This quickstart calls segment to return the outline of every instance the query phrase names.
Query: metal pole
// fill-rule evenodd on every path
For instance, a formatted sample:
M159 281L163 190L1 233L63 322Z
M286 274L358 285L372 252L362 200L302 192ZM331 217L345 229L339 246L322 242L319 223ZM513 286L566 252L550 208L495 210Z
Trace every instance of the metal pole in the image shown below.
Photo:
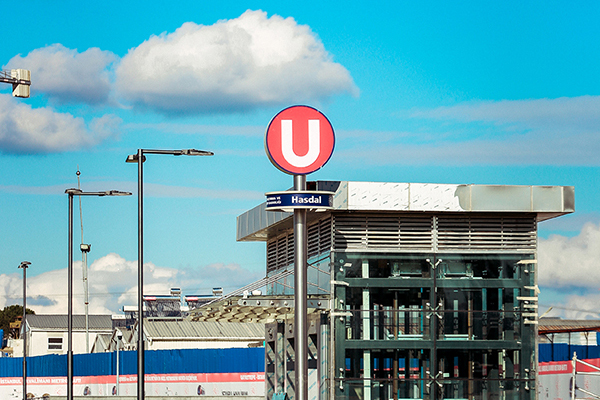
M68 311L67 332L68 336L67 340L68 344L67 357L67 400L73 400L73 364L72 341L72 328L73 298L73 275L72 271L73 265L73 194L68 192L68 204L69 202L68 210L69 214L68 219Z
M23 270L23 316L22 320L23 344L23 399L26 400L27 390L27 385L26 381L27 379L26 362L27 352L26 319L26 274L27 264L21 263Z
M87 251L82 251L83 259L83 272L84 290L85 304L84 302L85 308L85 321L86 343L86 353L90 353L89 338L89 289L88 276L87 255ZM80 201L82 196L79 196Z
M306 217L307 213L306 209L294 209L294 236L295 254L294 273L295 301L295 351L295 373L296 395L297 400L308 400L308 348L307 295L307 238ZM301 191L306 190L306 175L294 175L294 190Z
M138 156L138 327L137 350L137 400L144 400L145 394L144 382L145 376L143 330L143 159L144 157L142 149L138 149L137 158Z
M116 342L117 346L117 350L116 355L117 353L116 368L116 395L118 396L120 395L119 390L119 354L120 340L118 336L117 335L117 340Z

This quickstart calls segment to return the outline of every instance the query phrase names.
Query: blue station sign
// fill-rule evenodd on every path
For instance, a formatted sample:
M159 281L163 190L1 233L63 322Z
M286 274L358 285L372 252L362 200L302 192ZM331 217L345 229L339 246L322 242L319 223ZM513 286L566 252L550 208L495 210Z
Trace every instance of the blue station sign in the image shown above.
M316 211L324 211L333 208L332 200L333 196L333 192L315 191L286 191L282 192L274 192L266 193L266 209L269 211L276 211L293 212L294 209L310 209Z

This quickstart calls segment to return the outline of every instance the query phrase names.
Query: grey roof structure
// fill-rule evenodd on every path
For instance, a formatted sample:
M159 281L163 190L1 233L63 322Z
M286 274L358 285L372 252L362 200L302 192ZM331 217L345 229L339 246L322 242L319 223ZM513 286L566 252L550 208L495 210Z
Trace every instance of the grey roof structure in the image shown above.
M572 332L588 332L593 331L600 332L600 320L565 320L558 318L541 318L539 321L539 334L567 333Z
M260 323L232 323L230 322L174 320L173 321L145 320L144 325L145 335L151 340L215 340L225 341L228 340L264 340L265 334L265 325Z
M407 212L462 213L535 213L537 222L574 212L574 188L570 186L524 186L502 185L448 184L329 181L317 181L312 183L316 190L333 192L333 211ZM292 213L267 211L264 203L237 217L237 241L265 241L271 236L291 227ZM317 217L319 213L307 213L308 222Z
M228 295L218 300L197 308L191 311L189 317L193 321L204 321L205 323L213 321L234 321L234 323L263 325L278 320L282 320L290 318L294 315L293 300L293 296L283 295L255 296L248 298L236 295ZM329 295L309 295L308 300L316 302L321 301L325 303ZM309 307L307 311L309 315L320 312L321 308ZM261 306L255 302L268 297L268 301L263 301ZM258 281L261 286L266 285L267 279ZM272 300L279 300L276 304L270 305ZM285 300L289 301L290 305L285 305Z
M46 315L40 314L28 314L26 317L26 322L31 330L66 330L68 325L68 320L67 315L58 315L50 314ZM108 331L112 330L112 315L89 315L89 329L92 331L97 330ZM85 315L73 315L73 330L85 330Z
M95 339L94 343L91 350L92 353L98 353L105 352L110 350L111 334L98 334Z

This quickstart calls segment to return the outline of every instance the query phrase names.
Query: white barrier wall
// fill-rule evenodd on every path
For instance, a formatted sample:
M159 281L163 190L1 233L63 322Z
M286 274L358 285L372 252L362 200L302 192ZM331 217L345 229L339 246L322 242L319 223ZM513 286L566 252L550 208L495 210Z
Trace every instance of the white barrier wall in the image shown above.
M571 399L573 365L573 361L560 361L558 362L547 362L539 364L538 379L538 398L541 400L547 399L566 400ZM577 364L576 387L600 396L600 376L599 371L579 363ZM588 359L583 361L600 368L600 359ZM577 389L576 398L594 398ZM584 375L578 373L595 373L598 375Z
M146 374L146 394L152 396L264 396L264 373L206 373L202 374ZM117 390L116 375L103 376L74 377L73 388L73 396L114 396ZM27 377L27 391L37 397L47 393L53 396L66 396L67 377ZM0 378L0 399L22 398L22 378ZM119 380L119 395L126 396L135 396L137 391L137 375L120 375Z

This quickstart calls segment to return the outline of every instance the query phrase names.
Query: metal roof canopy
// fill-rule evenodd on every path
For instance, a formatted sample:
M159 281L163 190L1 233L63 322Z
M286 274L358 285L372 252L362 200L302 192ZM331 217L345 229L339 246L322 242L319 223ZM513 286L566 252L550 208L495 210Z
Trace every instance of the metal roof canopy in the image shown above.
M580 332L590 332L595 331L600 332L600 320L563 320L559 318L541 318L539 321L538 330L539 334L571 333Z
M247 297L239 296L233 296L221 299L215 302L202 306L191 311L188 318L193 321L229 321L241 323L267 323L279 320L285 320L294 316L294 303L293 296L289 295L265 296L264 295ZM313 301L327 303L328 295L309 295L308 298L309 303ZM316 313L321 310L317 308L308 308L308 314ZM289 302L289 305L283 305L285 301ZM276 299L281 301L274 301Z
M53 314L28 314L26 320L28 327L32 330L67 330L67 315ZM112 330L112 315L89 315L89 330ZM73 315L73 330L85 330L85 315Z
M535 186L455 184L399 183L372 182L326 181L308 182L314 189L334 192L333 211L402 212L469 213L535 213L538 222L575 212L574 193L574 186ZM292 213L266 211L265 202L237 217L237 241L265 241L292 227ZM324 214L311 212L307 214L308 223L321 218Z
M246 340L264 340L264 324L247 322L241 323L214 321L155 321L147 320L144 324L144 330L145 334L151 341L164 340L171 340L206 341L215 340L219 341Z

